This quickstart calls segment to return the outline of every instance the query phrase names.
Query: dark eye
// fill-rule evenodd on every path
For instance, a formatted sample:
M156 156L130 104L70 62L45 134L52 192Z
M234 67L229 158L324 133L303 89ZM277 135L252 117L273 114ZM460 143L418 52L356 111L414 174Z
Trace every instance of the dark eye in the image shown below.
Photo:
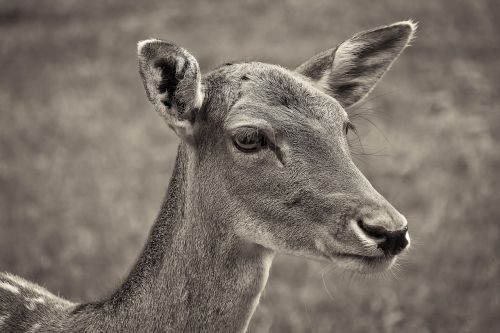
M264 134L255 129L245 129L240 131L233 136L233 142L236 147L241 151L247 153L251 153L260 151L263 148L267 146L267 142L266 138Z

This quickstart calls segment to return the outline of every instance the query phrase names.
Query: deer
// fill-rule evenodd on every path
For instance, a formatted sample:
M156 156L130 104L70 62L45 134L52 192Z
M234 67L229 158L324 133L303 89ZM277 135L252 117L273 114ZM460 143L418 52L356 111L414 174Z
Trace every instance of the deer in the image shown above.
M361 274L376 274L389 269L410 244L407 220L370 183L353 162L347 138L348 132L355 130L347 112L368 94L415 36L416 22L403 21L361 32L334 47L315 55L293 70L276 65L258 62L242 62L228 63L202 75L196 58L182 47L159 39L144 40L138 43L139 70L148 99L166 123L180 138L174 170L162 205L142 252L129 274L115 291L99 300L81 303L67 301L24 279L8 273L0 273L0 332L245 332L267 282L271 265L277 252L332 263L343 269Z

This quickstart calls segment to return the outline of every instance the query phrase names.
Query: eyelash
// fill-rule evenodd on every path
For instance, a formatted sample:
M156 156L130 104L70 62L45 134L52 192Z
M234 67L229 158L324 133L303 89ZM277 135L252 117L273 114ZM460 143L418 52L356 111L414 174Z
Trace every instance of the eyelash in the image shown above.
M253 128L246 128L248 129L243 129L238 133L233 136L233 143L237 149L245 153L252 153L257 152L264 148L268 147L268 141L265 135L257 130Z
M345 135L347 136L349 132L349 130L353 130L351 131L356 132L356 128L354 124L350 122L347 122L345 125Z

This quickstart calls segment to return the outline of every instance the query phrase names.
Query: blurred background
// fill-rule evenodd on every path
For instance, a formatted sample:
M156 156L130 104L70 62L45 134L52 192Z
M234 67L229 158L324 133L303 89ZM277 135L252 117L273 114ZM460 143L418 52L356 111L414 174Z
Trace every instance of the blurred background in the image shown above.
M454 0L428 1L309 1L289 0L267 1L50 1L0 0L0 269L28 278L71 300L90 300L112 291L126 274L139 253L157 213L171 173L178 141L147 101L137 70L136 41L154 36L176 42L194 53L205 72L229 60L260 60L293 68L309 57L344 40L358 31L410 18L419 22L418 37L362 106L352 111L367 155L358 156L355 161L381 193L407 216L414 241L410 253L393 272L381 277L362 278L316 262L279 255L272 268L269 283L248 331L258 332L500 332L500 92L500 7L495 0L458 1Z

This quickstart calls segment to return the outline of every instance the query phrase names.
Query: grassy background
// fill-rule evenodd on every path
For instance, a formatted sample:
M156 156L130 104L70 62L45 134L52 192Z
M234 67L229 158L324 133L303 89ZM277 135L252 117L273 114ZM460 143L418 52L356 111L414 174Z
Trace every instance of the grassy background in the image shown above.
M359 111L366 117L355 120L368 151L379 152L373 156L361 156L356 161L376 187L408 217L415 245L400 269L385 278L360 279L304 259L278 256L264 296L249 329L253 332L482 332L500 330L500 109L500 61L500 9L494 0L458 1L326 1L140 1L0 1L0 268L34 280L65 297L85 301L110 291L128 270L140 250L155 217L171 173L177 140L148 104L136 69L135 42L151 36L172 40L194 53L205 71L227 60L239 59L268 61L291 67L363 29L409 18L420 21L418 37Z

